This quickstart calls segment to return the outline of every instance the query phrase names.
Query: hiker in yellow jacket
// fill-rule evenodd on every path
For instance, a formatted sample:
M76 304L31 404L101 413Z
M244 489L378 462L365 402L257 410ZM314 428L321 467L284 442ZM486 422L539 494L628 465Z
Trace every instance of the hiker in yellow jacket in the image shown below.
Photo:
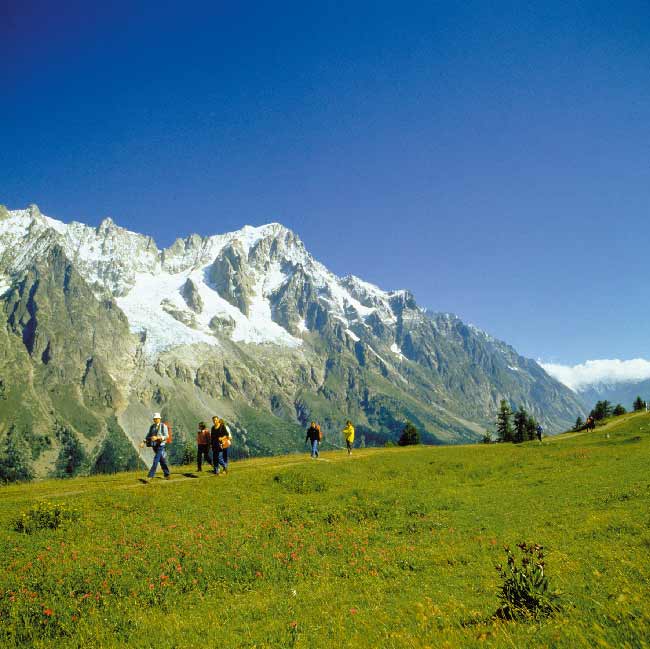
M354 441L355 430L350 420L348 420L345 427L342 431L345 437L346 444L348 453L348 455L351 455L351 452Z

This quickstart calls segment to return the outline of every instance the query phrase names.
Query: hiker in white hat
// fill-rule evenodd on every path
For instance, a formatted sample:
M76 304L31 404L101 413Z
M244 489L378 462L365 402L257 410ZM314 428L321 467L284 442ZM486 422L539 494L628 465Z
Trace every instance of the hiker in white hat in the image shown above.
M165 479L170 479L170 470L167 463L166 452L166 444L169 434L168 428L166 424L162 422L160 412L153 412L153 423L150 427L145 440L145 444L153 449L154 453L154 460L148 475L149 480L154 477L159 463L163 471Z

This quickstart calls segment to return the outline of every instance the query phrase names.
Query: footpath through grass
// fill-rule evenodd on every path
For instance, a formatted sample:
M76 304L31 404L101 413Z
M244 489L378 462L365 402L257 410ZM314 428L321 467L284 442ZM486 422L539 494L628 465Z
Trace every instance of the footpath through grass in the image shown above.
M650 415L625 416L591 434L566 435L537 444L361 450L349 458L342 452L324 453L320 461L297 455L233 463L228 477L191 477L191 467L177 469L171 482L138 483L139 473L3 487L0 492L0 645L8 647L295 647L650 647L650 476ZM500 578L493 565L504 560L503 546L521 541L543 544L550 588L561 592L562 611L537 623L494 620ZM14 531L15 521L35 503L44 500L78 511L80 518L59 529L23 534Z

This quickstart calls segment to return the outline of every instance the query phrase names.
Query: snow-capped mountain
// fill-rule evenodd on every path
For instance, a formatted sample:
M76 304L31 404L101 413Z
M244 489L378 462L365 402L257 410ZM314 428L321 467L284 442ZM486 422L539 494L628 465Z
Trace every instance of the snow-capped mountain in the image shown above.
M7 320L4 335L5 356L0 362L0 391L11 402L0 417L0 433L30 426L31 448L41 446L42 473L77 444L87 468L113 453L119 433L134 442L140 439L151 409L161 409L174 423L180 437L189 437L197 421L217 412L229 418L240 433L239 452L265 453L296 448L300 441L299 427L317 417L331 433L331 443L338 443L338 427L345 418L353 418L367 444L394 438L407 417L414 421L428 441L449 442L474 439L491 420L501 397L524 406L550 428L559 429L574 419L580 408L569 390L548 376L536 362L520 357L513 349L449 314L435 314L419 308L409 291L385 291L354 276L339 278L311 256L297 235L278 223L207 237L193 235L161 250L151 238L123 229L107 218L97 228L50 219L33 206L25 210L0 210L0 302ZM32 405L41 415L34 418L23 411ZM20 405L17 393L21 388L25 397Z

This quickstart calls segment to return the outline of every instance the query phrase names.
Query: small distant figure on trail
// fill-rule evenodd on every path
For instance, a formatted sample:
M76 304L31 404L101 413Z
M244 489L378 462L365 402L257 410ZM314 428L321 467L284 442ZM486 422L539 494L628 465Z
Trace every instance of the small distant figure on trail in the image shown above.
M351 455L351 452L354 441L355 430L353 424L348 420L345 427L342 432L343 432L345 438L348 455Z
M322 440L322 432L320 426L316 422L312 421L310 426L307 431L305 441L306 442L309 440L311 444L311 458L319 458L319 445Z
M536 430L536 434L537 438L540 443L542 442L543 428L540 424L538 424Z
M212 460L210 455L211 439L211 434L204 421L198 424L197 439L197 471L202 472L202 462L204 458L207 464L212 465Z
M228 449L231 445L232 435L224 420L217 416L212 417L213 425L210 432L212 451L212 459L214 470L214 475L219 475L220 471L220 466L223 470L224 474L227 474L228 466Z
M589 416L586 423L586 428L589 432L594 431L596 426L594 417L593 416Z
M167 463L166 446L170 434L166 424L162 422L160 413L156 412L153 415L153 422L146 436L144 444L154 450L154 456L153 463L148 474L148 479L153 479L157 470L159 463L163 471L165 479L170 480L170 470Z

